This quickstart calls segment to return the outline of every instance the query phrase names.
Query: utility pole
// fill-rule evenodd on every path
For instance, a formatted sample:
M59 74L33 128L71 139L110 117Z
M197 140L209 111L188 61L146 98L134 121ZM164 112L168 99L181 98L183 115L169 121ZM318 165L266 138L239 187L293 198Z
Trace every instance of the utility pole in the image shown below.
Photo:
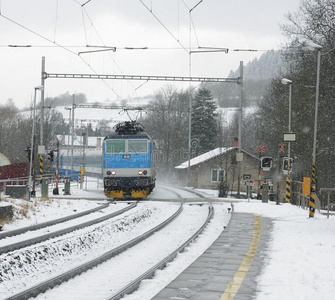
M41 104L40 102L41 107L41 111L40 136L40 145L44 145L43 140L43 129L44 111L44 96L45 81L44 77L45 69L45 57L42 57L42 64L41 86L43 86L44 87L41 91Z
M73 145L74 141L74 111L76 107L75 104L75 94L73 94L72 105L72 124L71 128L72 126L71 137L71 176L73 176L73 151L74 143Z
M242 137L242 102L244 98L243 79L243 61L240 61L240 75L238 83L239 84L241 85L241 94L239 102L239 112L238 119L239 123L238 134L238 153L237 157L238 167L238 186L237 197L240 198L240 183L241 175L240 173L241 169L241 165L243 161L243 154L241 151Z
M281 158L281 153L284 153L285 150L284 149L285 144L279 144L278 159L278 171L277 188L277 195L276 204L279 205L280 203L280 188L281 172L280 166Z
M41 177L43 174L43 163L45 152L45 148L43 140L43 135L44 135L43 131L44 111L44 86L45 82L44 78L45 66L45 57L42 57L42 61L41 80L41 87L42 85L43 89L41 89L41 97L40 106L41 104L40 113L40 135L39 152L38 150L39 158L39 163L40 167L39 169Z

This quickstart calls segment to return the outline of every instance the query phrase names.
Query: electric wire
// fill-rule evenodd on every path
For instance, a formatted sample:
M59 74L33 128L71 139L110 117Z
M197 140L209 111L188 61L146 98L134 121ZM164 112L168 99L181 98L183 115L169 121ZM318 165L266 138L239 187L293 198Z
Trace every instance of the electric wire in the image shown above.
M55 19L54 34L54 43L56 40L56 33L57 29L58 17L58 2L59 4L58 0L56 2L56 14Z
M91 26L97 35L98 38L102 44L103 47L107 47L104 42L101 36L94 25L92 21L85 8L86 7L81 6L82 12L84 15L84 12L89 21L91 25ZM111 54L110 51L108 54L112 60L113 63L117 68L121 74L124 74L119 65ZM131 82L127 83L131 85L134 90L135 92L136 90L134 86ZM116 49L114 46L113 49L114 47L116 51Z
M204 0L200 0L196 5L191 8L189 8L185 1L186 0L182 0L182 1L184 4L189 13L190 23L190 25L191 23L194 30L194 34L197 42L198 47L200 47L200 45L199 40L197 35L195 26L193 21L192 14L191 15L192 11Z
M14 24L24 29L35 35L36 35L42 39L57 46L81 59L95 74L99 74L93 69L93 67L89 64L80 56L75 52L64 46L54 41L53 41L37 32L25 26L6 16L1 13L0 16L1 17ZM101 79L108 88L112 90L112 92L119 98L117 99L121 99L120 95L103 79Z
M153 12L142 0L139 0L142 4L152 15L163 27L171 36L187 53L189 53L187 49L184 46L179 40L179 39L174 36L174 35L163 23Z
M190 13L190 18L193 29L194 29L194 33L198 47L200 47L200 45L198 37L195 26L193 20L192 16Z
M84 10L82 8L81 11L83 25L85 38L86 45L88 44L87 35L86 29L85 22ZM79 3L76 1L75 1L75 2Z
M1 13L0 16L10 22L26 30L35 35L36 35L42 39L47 41L48 42L53 44L75 55L77 55L75 52L65 47L58 43L53 41L46 37L31 29L21 24L10 18L6 16Z
M83 7L84 6L92 0L87 0L86 2L81 5Z
M58 22L58 13L59 9L58 4L58 0L56 6L56 16L54 32L54 41L27 27L6 16L2 14L2 0L0 0L0 16L10 22L30 32L51 44L53 46L19 45L0 45L0 47L58 47L78 57L96 74L98 74L93 68L80 54L81 52L76 52L70 49L72 48L79 47L84 47L82 46L65 46L60 44L56 42L56 37ZM191 50L191 43L188 51L184 46L179 40L179 15L178 18L178 37L175 37L173 34L154 13L152 9L152 1L151 4L151 9L141 0L140 1L142 4L175 40L177 41L181 48L169 48L159 47L154 48L144 47L140 48L124 47L125 48L110 47L119 50L136 50L140 49L159 50L170 50L177 49L185 51L190 55L192 51ZM97 35L101 42L103 46L100 47L107 47L104 43L102 38L98 31L94 25L84 6L92 0L89 0L82 4L75 0L73 1L82 7L81 8L82 19L86 43L86 47L88 47L88 41L86 24L85 19L85 15L90 23L91 27ZM191 25L194 30L194 32L197 42L198 48L200 48L199 40L197 35L195 25L193 21L191 13L204 0L200 0L193 8L189 9L187 5L184 0L181 1L189 11L190 19L190 35L191 33ZM112 60L114 65L118 68L119 71L123 74L122 70L109 51L108 53ZM119 98L121 98L119 94L103 79L101 79L109 89L111 89L115 95ZM250 49L232 49L232 51L266 51L268 50ZM137 87L134 86L130 83L135 92L146 83L146 82ZM178 15L179 13L179 1L178 3Z
M88 45L84 46L80 45L63 45L63 47L68 48L88 48L86 47L95 48L109 48L113 49L115 48L117 52L124 50L179 50L183 50L184 52L184 49L175 47L120 47L106 46ZM230 53L231 51L238 52L264 52L273 50L273 48L269 49L234 49L222 47L216 47L201 46L194 48L193 46L191 49L192 52L196 52L196 50L201 49L210 49L214 51L207 51L210 52L221 52L225 49L228 49ZM17 47L17 48L21 47L44 48L56 48L60 46L55 45L35 45L29 44L25 45L11 44L7 44L5 45L0 45L0 47ZM295 48L293 47L287 47L289 48L284 48L286 49ZM203 51L197 51L200 52L205 52ZM74 53L78 54L78 52ZM283 48L279 49L282 50Z

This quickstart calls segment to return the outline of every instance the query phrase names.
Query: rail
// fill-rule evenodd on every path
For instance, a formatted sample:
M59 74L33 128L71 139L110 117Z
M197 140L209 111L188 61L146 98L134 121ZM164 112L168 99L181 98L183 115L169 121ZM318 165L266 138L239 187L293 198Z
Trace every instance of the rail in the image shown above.
M205 221L195 234L194 234L183 244L157 264L147 271L134 280L125 287L110 297L105 300L119 300L127 294L129 294L137 290L140 284L143 280L152 278L154 274L157 270L162 269L170 262L181 252L193 241L197 238L206 227L212 218L214 214L214 209L212 205L209 206L208 215Z
M98 206L89 210L88 210L75 214L53 220L41 223L29 226L8 231L2 232L0 234L0 240L6 237L11 237L17 235L22 234L29 231L33 231L50 226L51 226L65 222L66 222L73 219L81 217L100 210L105 208L109 206L109 202Z
M52 278L32 287L9 297L4 300L19 300L28 299L36 296L62 283L67 281L84 272L102 263L134 246L152 235L157 231L161 229L167 225L177 217L181 212L183 208L183 201L181 201L180 206L176 212L163 222L148 231L113 249L90 261L82 264L73 269L70 270Z
M102 222L110 218L112 218L125 212L133 208L137 205L137 202L136 202L120 210L111 213L96 219L79 224L59 230L55 232L53 232L33 238L21 241L16 243L10 244L6 246L0 247L0 254L6 253L12 251L25 247L45 241L49 239L57 237L71 232L97 223Z

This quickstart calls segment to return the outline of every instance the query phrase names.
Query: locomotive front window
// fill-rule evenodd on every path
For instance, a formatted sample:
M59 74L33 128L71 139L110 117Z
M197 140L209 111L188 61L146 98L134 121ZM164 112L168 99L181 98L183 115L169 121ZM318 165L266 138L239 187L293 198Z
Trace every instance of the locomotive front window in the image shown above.
M128 140L128 153L147 153L148 151L148 145L147 140Z
M106 153L125 153L125 140L121 140L117 139L118 140L107 140L106 143Z

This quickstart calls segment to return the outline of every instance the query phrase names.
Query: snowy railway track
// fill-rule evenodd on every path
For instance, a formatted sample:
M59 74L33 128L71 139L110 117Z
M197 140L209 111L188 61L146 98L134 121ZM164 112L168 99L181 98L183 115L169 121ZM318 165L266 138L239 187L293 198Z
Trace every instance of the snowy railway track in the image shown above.
M40 294L45 292L47 290L59 285L84 272L119 254L136 245L145 239L153 235L157 231L165 227L181 213L183 208L183 202L182 200L179 209L172 215L163 222L155 227L123 244L114 248L115 249L110 250L96 258L91 260L76 267L57 276L53 277L15 295L10 296L4 299L28 299L31 297L35 297ZM120 299L124 294L129 293L137 289L138 286L143 279L151 277L156 270L165 266L170 261L192 241L199 235L209 221L213 214L213 209L210 205L206 221L196 233L192 235L189 239L163 259L153 267L145 271L142 275L137 277L132 284L126 286L116 293L109 299Z
M173 251L167 256L151 268L139 276L117 292L110 296L105 300L116 300L120 299L126 295L134 292L139 288L140 284L143 280L152 278L157 270L162 269L177 256L177 254L181 252L193 241L198 237L205 228L213 216L214 212L214 208L210 204L208 212L208 215L205 221L197 231L187 240L183 244Z
M61 284L78 275L98 265L123 252L147 238L168 224L180 214L183 208L183 204L182 201L179 207L173 214L153 228L152 228L146 232L139 235L129 241L114 248L104 253L98 257L91 260L52 278L46 280L41 283L34 286L17 294L16 294L4 299L9 300L17 300L28 299L36 296L56 286Z
M79 229L93 225L104 221L119 215L135 207L136 207L137 203L135 202L121 209L100 217L78 224L61 229L56 231L23 240L18 242L10 243L4 246L0 246L0 255L6 253L39 243L47 240L52 239ZM22 233L28 232L30 230L36 230L44 228L68 221L100 210L105 208L110 204L106 204L93 209L74 215L48 222L42 223L38 225L31 226L16 230L13 230L15 234L11 234L11 230L3 235L1 235L3 239L5 236L10 237L18 235ZM4 239L2 243L3 245Z
M0 240L4 238L9 237L15 236L29 231L33 231L57 224L58 224L84 216L108 207L110 203L106 203L92 209L60 218L53 220L25 227L7 231L5 232L1 232L0 235Z

